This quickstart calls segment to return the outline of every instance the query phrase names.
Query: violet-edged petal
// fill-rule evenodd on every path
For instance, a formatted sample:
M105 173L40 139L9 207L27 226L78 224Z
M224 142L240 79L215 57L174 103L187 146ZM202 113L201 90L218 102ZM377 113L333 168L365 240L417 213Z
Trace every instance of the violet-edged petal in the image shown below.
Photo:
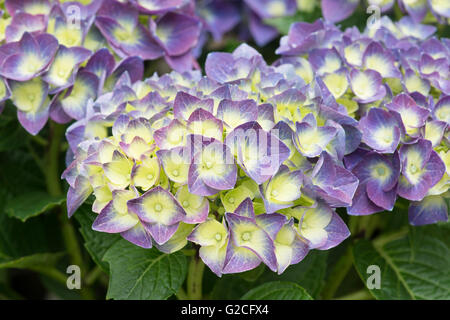
M120 233L121 236L128 241L136 245L146 249L152 248L152 239L150 235L145 229L143 225L139 222L132 228Z
M28 81L22 82L14 81L12 80L8 81L8 85L11 91L11 99L15 106L17 107L19 120L24 127L33 135L37 134L43 127L47 121L49 112L48 89L48 84L44 82L41 78L35 78Z
M375 213L384 211L384 209L378 206L370 200L367 194L366 183L360 183L357 189L353 198L352 205L346 208L349 215L361 216L359 215L369 215Z
M65 112L73 118L79 120L83 118L86 114L86 105L90 99L95 99L97 93L98 85L98 78L93 74L89 72L85 71L78 72L74 83L72 87L68 88L66 92L62 96L59 101L61 105Z
M400 160L397 152L392 155L382 155L375 152L369 152L358 165L354 167L352 171L358 178L361 184L361 188L365 188L368 198L376 205L386 210L392 210L394 206L396 198L396 194L395 187L398 181L400 170Z
M141 12L148 14L160 14L169 11L175 10L180 8L183 4L183 0L132 0L133 3L138 7Z
M208 220L196 226L187 239L201 246L199 254L203 261L216 275L221 276L223 269L227 250L228 232L224 225L217 220L209 219Z
M301 189L303 181L303 175L300 170L294 171L290 171L286 166L282 165L279 170L274 176L259 187L261 195L264 201L265 208L267 213L272 213L280 209L287 208L294 205L294 201L300 198L301 194Z
M223 122L215 117L214 118L213 114L203 109L196 109L189 117L187 124L189 132L195 135L200 135L206 138L211 138L222 142L223 136Z
M332 73L340 69L342 65L342 62L339 54L336 49L311 49L309 60L315 71L318 75L322 75L326 73Z
M297 5L295 1L291 0L245 0L244 2L250 7L252 11L256 12L260 17L264 18L283 17L293 15L297 9Z
M433 148L439 145L440 144L446 130L448 126L448 123L443 121L437 120L426 121L425 128L424 139L425 139L429 140L432 144Z
M10 56L4 60L0 70L3 76L9 79L20 81L25 81L29 80L43 72L52 61L58 47L58 42L52 35L45 34L34 36L27 32L24 34L19 42L19 52Z
M355 0L323 0L321 4L322 9L322 13L325 19L331 22L339 22L345 19L351 15L359 5L359 1Z
M248 14L249 16L248 27L252 37L258 46L262 47L277 37L279 33L278 33L277 29L269 25L265 24L261 18L253 12L251 10Z
M176 194L176 198L183 208L186 213L186 215L182 222L190 224L202 223L207 219L209 212L209 202L207 198L190 193L187 186L185 185L178 189Z
M433 110L433 115L437 120L444 121L449 125L450 125L450 96L442 96L436 104Z
M275 136L269 133L265 132L257 122L249 122L235 128L226 138L226 144L231 148L233 152L237 152L238 162L244 172L258 184L265 182L277 172L280 166L285 160L289 158L290 152L289 148Z
M185 215L185 212L173 195L161 187L159 186L148 191L138 198L128 201L128 210L138 215L141 220L150 224L159 224L169 226L177 223L183 219Z
M310 249L314 249L325 250L333 247L337 245L347 238L350 234L349 230L338 214L326 205L320 203L314 208L304 208L302 217L298 227L299 229L299 233L310 242Z
M210 192L216 190L223 190L232 189L235 185L237 177L237 169L234 160L234 158L227 146L217 141L215 141L201 148L203 149L195 154L189 169L188 181L189 191L195 194L206 196L211 195ZM206 185L206 189L198 185L198 183Z
M93 54L88 60L84 69L85 71L89 71L97 76L99 80L99 85L98 94L100 95L103 88L103 85L105 81L112 72L114 68L115 64L115 60L113 55L109 51L107 48L102 48Z
M134 165L131 174L131 182L134 186L139 187L144 191L148 190L155 185L159 181L160 177L160 164L157 157L145 157L139 165Z
M197 4L198 10L198 14L202 17L208 28L208 29L212 34L215 41L220 41L224 33L228 32L236 25L240 22L240 8L234 3L229 2L225 1L211 1L213 2L199 3Z
M173 106L174 117L177 119L181 119L188 120L191 114L196 110L200 108L212 113L213 109L214 103L212 99L205 99L203 100L182 91L177 93L174 101Z
M34 15L22 12L19 12L13 16L11 21L5 30L5 34L6 42L8 43L20 40L25 33L38 34L42 32L46 29L46 17L42 15Z
M247 78L250 74L254 67L251 62L247 59L243 58L235 58L232 54L228 53L220 52L213 52L208 54L205 64L205 72L208 77L220 83L224 83L231 82Z
M286 222L286 216L281 214L276 213L273 213L269 214L259 214L254 218L256 222L271 238L274 242L279 232L285 224Z
M380 108L372 108L366 115L360 119L358 128L362 131L362 141L370 147L379 152L386 153L393 153L396 149L400 141L401 133L400 126L403 124L399 124L396 117L391 114L391 113Z
M444 198L440 196L426 196L422 201L418 202L412 202L409 207L408 212L408 216L410 224L416 226L431 224L442 221L443 222L448 221L448 210L447 205Z
M217 110L217 118L221 119L228 127L228 128L233 129L242 124L248 122L257 120L258 112L258 106L254 100L250 100L233 101L228 99L224 99L220 101Z
M133 8L128 4L123 4L119 2L111 1L105 1L96 18L95 23L99 30L112 46L116 49L117 53L123 57L126 55L130 56L135 55L143 59L155 59L162 56L163 52L157 43L153 39L149 31L145 27L138 23L138 11Z
M44 74L43 79L50 84L56 87L60 90L65 88L72 84L74 80L74 73L79 65L83 62L88 59L91 54L89 50L79 47L75 47L67 48L63 46L60 46L52 63L48 71Z
M226 219L229 225L231 234L232 236L233 244L239 247L243 247L252 250L271 270L275 271L277 268L276 263L275 248L272 240L266 232L251 219L227 212Z
M448 2L436 0L431 0L428 2L430 6L432 11L436 12L437 14L442 16L446 18L450 18L450 6L448 3Z
M226 255L224 260L223 273L225 274L238 273L247 271L256 268L262 261L253 251L247 248L243 247L239 247L234 244L232 240L234 238L230 235L230 240L226 248Z
M117 150L113 153L112 161L103 164L103 168L106 178L116 187L120 189L126 188L130 184L131 178L131 173L133 165L131 161L125 156Z
M67 205L68 217L70 218L75 212L84 202L89 196L92 192L92 187L87 178L82 176L78 176L75 181L74 187L69 187L67 194Z
M395 59L393 55L386 49L384 49L380 43L374 41L368 45L364 53L362 62L364 68L374 70L380 73L383 78L401 78L402 75L398 69L395 65Z
M275 247L275 252L277 260L277 273L280 274L284 272L289 265L298 263L304 258L309 251L309 248L307 240L301 238L298 233L294 227L292 218L288 223L284 224L277 234L274 241Z
M197 19L195 17L174 12L168 12L155 22L154 20L150 19L150 29L155 39L165 50L169 56L178 56L183 54L195 46L199 37L201 29L201 22Z
M51 7L49 0L25 0L19 1L9 0L5 0L4 6L10 15L13 16L20 12L24 12L33 15L45 15L49 14Z
M407 199L415 201L419 201L423 199L430 188L437 184L444 174L447 167L437 153L433 150L430 141L421 139L416 144L404 145L400 148L400 158L402 166L402 175L399 180L397 191L400 196Z
M168 242L176 232L178 229L180 223L179 222L171 225L166 225L159 223L148 223L141 221L142 224L146 230L152 237L152 238L157 244L162 245Z
M188 180L188 175L190 162L190 158L186 149L182 147L176 147L169 150L157 150L157 156L163 167L166 174L170 180L180 184L186 184Z
M352 90L356 97L355 98L358 102L363 103L368 103L376 101L382 99L386 94L386 90L382 82L382 78L380 74L376 71L368 69L364 71L353 69L350 73L349 79Z
M406 92L411 94L415 92L421 93L421 94L427 96L430 90L430 82L426 79L417 74L416 73L416 72L410 69L406 69L405 73L403 77L403 84Z
M319 155L325 148L331 140L335 137L337 133L337 129L333 127L329 126L317 127L319 126L305 122L296 122L296 130L293 136L293 141L298 151L303 155L307 157L315 157Z
M351 205L354 194L358 185L358 179L348 170L337 164L333 158L326 152L323 152L315 166L311 174L311 179L312 186L307 183L306 189L313 193L315 193L329 205L333 207L339 207Z
M133 191L127 190L117 190L113 192L113 198L100 213L96 218L92 226L93 230L110 233L120 233L133 228L139 221L138 217L133 213L128 212L127 201L136 197L136 195Z
M427 109L421 107L416 103L412 97L404 93L402 93L393 98L391 103L386 104L386 107L390 110L398 112L400 115L407 134L412 137L416 137L420 134L418 129L424 125L426 120L430 113Z
M167 254L170 254L180 250L186 246L188 242L186 238L192 231L195 226L181 222L177 230L173 235L168 241L161 245L155 243L155 245L158 249L160 251Z

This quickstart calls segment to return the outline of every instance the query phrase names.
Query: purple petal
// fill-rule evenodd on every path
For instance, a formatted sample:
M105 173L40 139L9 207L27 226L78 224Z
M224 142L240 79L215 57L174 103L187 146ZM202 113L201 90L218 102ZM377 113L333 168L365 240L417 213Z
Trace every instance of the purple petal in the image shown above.
M322 8L322 13L325 19L331 22L339 22L349 17L355 10L359 4L359 1L349 0L322 0L321 6Z
M173 12L170 12L165 14L155 22L150 19L150 28L154 37L170 56L178 56L183 54L196 45L201 29L201 22L196 18L186 15Z
M447 205L444 198L440 196L426 196L422 201L418 202L414 202L410 204L408 212L408 216L410 224L415 226L431 224L442 221L444 222L448 221L448 212Z
M136 245L147 249L152 247L152 241L151 237L140 222L132 228L126 231L120 233L121 236L128 241Z

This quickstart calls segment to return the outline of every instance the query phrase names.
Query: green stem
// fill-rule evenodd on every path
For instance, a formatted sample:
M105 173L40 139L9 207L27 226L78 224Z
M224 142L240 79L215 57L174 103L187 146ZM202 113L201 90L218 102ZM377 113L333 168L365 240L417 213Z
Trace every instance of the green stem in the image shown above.
M204 264L198 255L194 255L191 260L188 272L187 285L187 295L188 299L193 300L202 300L202 285L203 273L205 266Z
M369 300L373 299L373 297L366 289L362 289L352 293L336 298L338 300Z
M38 135L33 136L33 135L30 136L31 140L32 140L38 144L45 147L45 146L49 145L48 144L47 140L42 137Z
M380 236L373 240L373 245L378 248L382 248L386 243L402 238L406 235L407 235L409 231L409 227L403 227L397 231L390 233L384 234Z
M176 294L177 299L180 300L188 300L188 297L184 289L182 288L180 288L178 292Z
M50 139L45 160L46 160L46 165L45 176L47 188L50 195L57 197L63 195L60 180L60 170L59 166L61 146L62 141L64 137L65 127L54 122L50 122ZM83 260L75 229L69 220L66 213L67 211L65 203L60 207L60 211L58 218L60 223L63 240L69 256L71 264L79 266L83 273L88 269ZM80 293L84 299L90 299L94 296L91 291L83 286Z
M62 140L64 136L64 126L50 121L50 143L49 147L47 151L46 162L47 166L46 175L46 180L48 192L53 196L58 196L62 195L60 180L59 169L59 160L60 147Z
M85 282L87 286L90 286L95 283L98 278L103 274L103 270L98 266L96 266L93 270L88 273L85 279Z
M353 263L352 246L353 245L349 244L344 254L343 254L335 265L328 278L328 282L323 289L321 295L323 299L332 299L344 279L351 268Z

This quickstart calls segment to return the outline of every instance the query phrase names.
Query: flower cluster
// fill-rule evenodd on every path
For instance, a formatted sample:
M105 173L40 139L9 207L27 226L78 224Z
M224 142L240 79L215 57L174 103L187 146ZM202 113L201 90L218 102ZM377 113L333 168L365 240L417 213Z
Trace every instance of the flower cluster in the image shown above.
M393 9L394 5L397 3L401 11L411 17L414 21L418 23L424 20L428 13L430 13L441 23L446 23L450 17L450 5L448 1L432 0L381 0L367 0L367 6L376 6L380 8L380 13L385 13ZM343 20L350 16L361 3L361 1L355 0L322 0L321 4L323 17L330 22L338 22Z
M272 270L281 273L291 264L299 262L311 248L324 250L337 245L349 235L349 230L334 209L350 205L358 184L358 178L343 166L342 158L359 146L357 121L327 106L314 103L315 88L304 88L305 83L292 71L293 65L268 66L255 50L244 44L231 53L210 53L206 63L206 78L198 72L168 74L133 83L122 81L114 91L101 96L89 107L87 118L70 125L66 135L75 157L63 175L70 185L67 200L69 216L94 192L95 199L91 210L99 214L93 225L95 230L120 234L126 239L142 247L155 246L165 252L172 252L185 246L188 240L199 245L201 258L216 274L242 272L253 268L263 262ZM302 111L299 105L309 105Z
M447 206L444 199L450 186L449 118L450 114L449 79L449 43L432 38L433 27L414 24L408 16L397 24L383 18L383 26L376 31L369 29L362 33L353 28L343 31L320 20L312 24L300 22L292 25L289 34L282 39L277 53L284 55L270 67L257 51L243 43L232 53L213 52L208 55L205 66L206 77L197 71L177 72L133 82L127 77L120 77L112 91L103 94L87 106L86 116L69 127L66 134L70 147L68 159L73 159L63 175L70 187L66 198L69 216L93 194L92 211L98 214L92 229L102 232L117 233L130 242L145 248L156 246L159 250L169 253L179 250L189 241L199 246L200 257L217 275L247 271L263 263L280 274L290 265L297 263L312 249L326 250L337 245L349 236L349 231L335 208L346 208L349 215L363 215L392 210L398 197L413 200L408 212L411 224L418 225L447 220Z
M86 114L86 104L95 99L100 94L113 88L116 81L125 73L133 81L142 78L144 69L143 61L137 57L126 58L116 63L114 56L106 49L100 49L94 54L82 47L67 47L61 44L52 36L46 33L34 35L25 31L19 41L11 42L0 47L0 103L10 98L17 109L18 120L29 133L36 135L45 125L49 117L59 123L66 123L74 119L84 119Z
M210 1L197 3L185 0L172 0L168 1L152 0L117 1L113 0L71 1L29 0L20 1L8 0L4 2L5 11L0 10L0 57L0 113L6 100L11 99L18 110L18 118L23 127L34 136L41 130L50 116L56 122L65 123L73 119L79 120L85 116L86 104L90 99L95 100L99 94L112 88L114 81L106 79L113 73L118 77L127 68L133 80L142 78L142 60L151 60L163 57L174 70L183 71L198 68L196 58L209 32L218 42L224 33L230 30L239 22L241 2ZM277 12L284 14L286 10L295 10L295 3L280 3L273 1L269 8L279 8ZM277 33L269 32L265 26L253 28L255 36L271 35L271 40ZM249 24L259 26L262 22L253 15L252 21L259 21ZM249 5L258 8L256 2L249 1Z
M317 20L314 24L300 23L293 24L288 35L282 38L278 53L285 55L281 60L298 59L302 61L300 71L304 80L310 81L309 74L319 75L330 94L338 104L346 106L348 112L359 119L358 127L362 142L358 149L344 158L345 167L358 177L359 183L352 205L348 207L348 213L354 215L364 215L393 209L397 196L413 201L409 209L410 224L418 225L447 220L447 206L444 199L450 186L449 167L450 81L450 43L447 39L439 40L431 37L435 31L435 27L414 23L410 17L404 17L396 24L384 16L378 29L369 28L362 34L354 28L341 32L334 26Z

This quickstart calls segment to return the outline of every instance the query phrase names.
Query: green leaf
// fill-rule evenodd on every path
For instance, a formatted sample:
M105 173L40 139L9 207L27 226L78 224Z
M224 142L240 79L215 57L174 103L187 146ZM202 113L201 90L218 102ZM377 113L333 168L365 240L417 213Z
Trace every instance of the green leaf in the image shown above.
M43 215L37 219L31 219L24 223L17 219L9 217L1 208L1 195L0 198L0 258L5 257L17 259L23 257L32 255L38 253L48 253L59 252L64 250L62 242L59 224L56 215Z
M95 263L99 265L102 269L104 271L108 273L109 271L109 264L102 260L107 250L111 248L117 241L121 239L120 235L115 234L111 234L99 232L92 229L92 224L95 220L96 214L93 213L88 205L84 205L79 208L74 216L80 225L79 229L85 242L84 243L85 246Z
M8 100L2 113L0 119L0 151L7 151L18 148L24 144L27 139L26 132L19 123L17 119L17 110L15 106Z
M19 219L24 222L28 219L35 216L39 215L47 211L52 208L61 204L65 201L65 196L56 197L52 196L45 192L37 191L35 192L28 192L16 197L14 197L8 201L6 205L5 210L9 216Z
M275 281L266 283L255 288L246 293L241 299L244 300L312 300L312 297L300 286L291 282L287 282Z
M379 266L381 273L380 289L369 289L373 296L377 299L450 299L450 252L448 238L448 224L441 226L436 225L419 227L411 227L409 233L396 239L392 237L372 242L362 240L356 243L353 251L355 263L358 272L365 284L372 273L368 274L366 269L371 265Z
M153 300L166 299L177 292L182 285L186 277L187 269L187 261L185 256L178 252L170 254L163 254L155 248L149 249L144 249L133 244L125 240L119 240L105 253L104 260L108 262L110 266L110 281L107 296L108 299L129 300L127 299L142 300L150 299Z

